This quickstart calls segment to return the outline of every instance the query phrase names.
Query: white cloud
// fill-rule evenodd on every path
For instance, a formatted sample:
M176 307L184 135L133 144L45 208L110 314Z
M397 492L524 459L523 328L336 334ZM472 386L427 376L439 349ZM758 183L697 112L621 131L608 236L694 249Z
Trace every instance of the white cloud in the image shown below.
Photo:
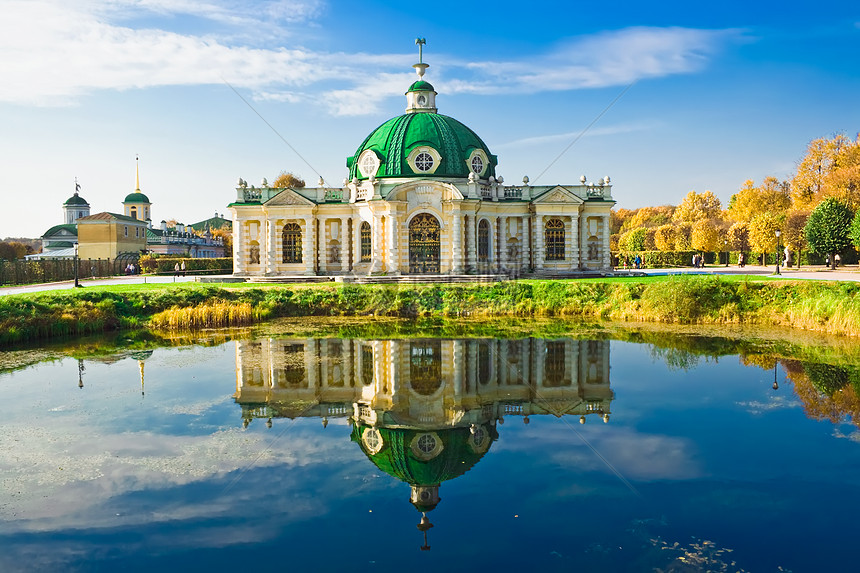
M582 130L564 133L536 136L520 139L505 143L493 145L493 149L501 149L517 147L530 147L552 143L567 142L572 140L580 134ZM595 137L650 130L659 126L659 122L641 122L629 124L609 126L591 129L584 134L583 137Z
M0 86L0 102L42 106L69 105L93 91L140 89L162 86L219 84L226 80L236 87L255 91L258 99L317 102L334 115L359 115L375 113L382 98L400 94L414 77L404 66L406 55L318 52L286 40L299 22L305 28L325 10L318 0L288 0L246 4L238 1L110 0L69 3L56 0L11 0L4 4L4 17L0 22L0 61L4 61L4 81ZM628 84L635 80L697 71L727 41L738 36L736 31L675 28L632 28L571 39L548 53L515 61L465 62L438 56L434 81L445 93L530 93ZM181 28L182 16L196 18L195 34Z

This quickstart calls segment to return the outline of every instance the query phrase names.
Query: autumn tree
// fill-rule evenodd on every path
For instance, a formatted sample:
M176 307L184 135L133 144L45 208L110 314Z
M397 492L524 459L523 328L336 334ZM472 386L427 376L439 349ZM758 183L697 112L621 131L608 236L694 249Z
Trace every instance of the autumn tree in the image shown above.
M766 177L761 186L756 186L753 180L747 180L737 193L732 196L727 211L732 220L739 222L749 223L753 218L762 213L768 212L775 213L785 213L791 205L790 183L786 182L780 182L776 177Z
M860 205L860 136L854 141L841 134L830 139L822 138L811 141L808 145L806 154L798 165L796 174L792 181L792 195L794 207L798 209L810 209L830 196L855 211Z
M691 245L693 249L705 252L714 252L719 251L721 247L718 228L710 220L704 219L695 222L692 227L691 238Z
M667 224L656 228L654 234L654 241L656 250L667 252L674 250L676 240L675 235L676 234L674 225Z
M810 213L807 211L790 211L787 215L783 231L783 242L789 250L797 253L797 260L798 268L800 265L800 253L808 247L804 230Z
M753 251L764 254L778 251L778 240L776 234L777 230L781 231L785 220L785 216L781 214L777 214L769 212L765 212L753 218L749 224L749 239L750 245Z
M684 221L676 226L675 239L675 244L674 251L687 251L692 249L692 223Z
M292 189L304 188L306 184L302 178L290 172L282 171L275 179L270 186L273 188L294 188Z
M691 223L705 219L720 220L722 212L721 204L718 198L710 191L706 191L702 193L698 193L693 190L689 192L675 210L671 219L676 223L687 222Z
M835 254L840 252L850 245L849 232L853 218L853 214L849 208L835 199L829 197L816 207L810 215L804 230L805 236L811 250L817 253L829 255L831 267L835 269Z
M730 248L735 251L746 252L750 250L749 235L749 229L747 224L738 222L732 225L728 230L727 237Z

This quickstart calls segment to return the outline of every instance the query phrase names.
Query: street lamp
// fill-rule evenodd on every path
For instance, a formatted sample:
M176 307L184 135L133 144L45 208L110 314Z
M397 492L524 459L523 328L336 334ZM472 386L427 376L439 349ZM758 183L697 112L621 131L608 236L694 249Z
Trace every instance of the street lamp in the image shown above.
M724 249L726 253L726 257L725 266L728 267L729 265L730 254L728 248L728 243L727 239L724 239Z
M780 239L781 231L776 229L775 233L777 242L776 255L776 267L775 274L780 276Z
M79 246L76 241L74 244L74 286L77 288L81 286L79 283L79 259L78 250Z

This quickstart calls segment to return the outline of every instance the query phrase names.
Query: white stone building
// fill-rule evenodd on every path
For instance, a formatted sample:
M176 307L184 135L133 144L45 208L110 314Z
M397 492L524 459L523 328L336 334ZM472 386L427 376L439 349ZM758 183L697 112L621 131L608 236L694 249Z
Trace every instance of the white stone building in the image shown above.
M496 172L497 158L471 129L453 118L437 113L434 87L422 79L428 63L414 64L420 78L408 88L405 114L393 118L376 128L347 160L349 175L340 187L327 186L321 178L318 188L270 188L265 178L259 188L239 179L236 201L229 205L233 218L234 274L240 276L327 275L512 273L517 274L577 274L582 272L610 270L610 210L613 205L609 176L589 184L583 175L576 184L531 185L527 176L518 185L507 185Z

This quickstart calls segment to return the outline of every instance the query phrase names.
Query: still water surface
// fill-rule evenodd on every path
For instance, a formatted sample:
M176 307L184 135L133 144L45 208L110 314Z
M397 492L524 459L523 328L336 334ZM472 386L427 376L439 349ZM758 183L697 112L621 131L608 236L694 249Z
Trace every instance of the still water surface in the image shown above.
M80 360L66 358L0 374L0 571L347 570L780 571L854 570L856 521L860 500L860 434L848 420L813 420L807 413L829 407L815 402L814 367L786 360L702 357L630 342L563 339L298 339L283 335L204 346L184 346Z

